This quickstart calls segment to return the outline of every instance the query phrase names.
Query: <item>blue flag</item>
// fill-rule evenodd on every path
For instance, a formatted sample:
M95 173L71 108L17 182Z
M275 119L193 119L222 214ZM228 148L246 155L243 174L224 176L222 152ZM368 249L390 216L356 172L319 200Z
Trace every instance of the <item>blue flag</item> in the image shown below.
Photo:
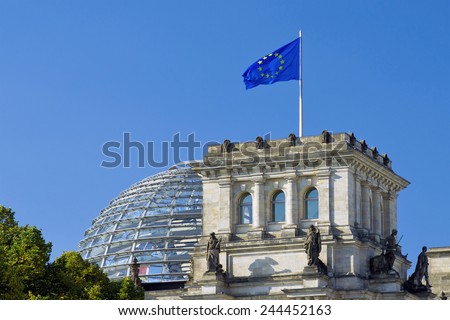
M265 56L254 63L243 73L244 82L247 90L248 89L255 87L261 84L271 84L279 81L300 80L299 62L300 58L299 47L301 38L297 38L297 39Z

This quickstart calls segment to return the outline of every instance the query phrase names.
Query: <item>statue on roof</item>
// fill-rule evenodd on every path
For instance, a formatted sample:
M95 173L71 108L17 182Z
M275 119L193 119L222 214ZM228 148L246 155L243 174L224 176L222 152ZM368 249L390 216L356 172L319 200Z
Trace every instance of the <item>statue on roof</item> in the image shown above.
M427 246L423 246L422 251L418 256L416 267L414 272L408 279L404 284L405 289L411 292L430 291L431 286L429 282L428 271L428 264L429 266L428 257L426 254L427 250ZM425 277L425 286L422 281Z
M257 138L256 136L255 142L256 140L256 145L257 149L265 149L266 147L266 143L264 139L260 136L258 136Z
M321 135L322 137L322 143L330 143L331 141L331 137L330 133L326 130L323 130Z
M384 242L385 248L385 253L384 255L386 259L388 270L392 270L394 265L395 259L395 254L398 250L398 244L396 238L398 231L395 229L393 229L390 236L387 237Z
M229 153L233 151L234 147L234 144L230 141L231 140L225 139L222 146L222 152L227 153Z
M288 137L289 145L291 146L295 146L296 144L297 137L296 136L294 133L290 133Z
M423 246L422 248L422 252L419 254L416 265L415 272L414 271L415 278L414 280L416 285L420 286L422 285L423 287L422 280L424 277L425 279L425 286L428 288L432 287L431 286L429 282L428 271L428 258L426 254L427 250L427 246Z
M384 246L382 254L373 257L369 259L370 269L371 274L397 274L398 275L397 271L393 268L396 257L396 254L399 250L399 242L397 242L396 237L398 233L397 229L393 229L390 235L385 239L383 243Z

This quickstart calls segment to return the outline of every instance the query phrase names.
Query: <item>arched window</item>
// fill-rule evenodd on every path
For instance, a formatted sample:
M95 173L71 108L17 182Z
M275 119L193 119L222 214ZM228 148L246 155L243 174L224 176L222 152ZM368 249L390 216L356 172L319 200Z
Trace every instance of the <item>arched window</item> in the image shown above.
M285 196L284 192L280 191L278 191L273 195L271 203L272 211L272 221L275 222L285 221Z
M317 189L313 188L307 192L304 199L305 203L304 205L305 209L305 218L308 219L318 219L318 193Z
M250 194L246 193L240 198L239 205L239 223L242 224L251 224L252 222L252 198Z

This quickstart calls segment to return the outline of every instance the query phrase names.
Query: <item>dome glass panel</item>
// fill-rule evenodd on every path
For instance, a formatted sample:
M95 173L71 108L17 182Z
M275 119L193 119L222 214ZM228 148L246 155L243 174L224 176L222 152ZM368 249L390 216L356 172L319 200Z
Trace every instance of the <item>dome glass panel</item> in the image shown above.
M102 210L97 218L92 222L92 226L86 230L84 237L79 244L80 252L84 258L99 265L108 275L112 279L119 279L131 275L130 269L133 258L137 258L139 265L139 275L143 283L151 283L181 281L187 281L190 270L189 259L195 245L200 238L202 231L202 185L201 178L187 165L173 167L166 171L147 178L133 185L110 202L109 206Z

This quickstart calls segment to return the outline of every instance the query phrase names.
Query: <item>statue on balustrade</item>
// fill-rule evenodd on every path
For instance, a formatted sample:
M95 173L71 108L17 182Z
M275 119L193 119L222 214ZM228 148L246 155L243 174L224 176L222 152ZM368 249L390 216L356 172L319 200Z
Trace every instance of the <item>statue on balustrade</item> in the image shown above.
M207 272L216 272L217 268L219 265L219 259L220 247L221 239L217 239L214 232L213 231L210 235L210 239L208 240L207 247L206 262L207 260Z
M319 257L321 250L321 237L319 229L312 224L309 228L306 238L305 245L305 251L307 255L308 261L308 266L317 266L319 272L327 273L327 268L325 264L319 259Z

